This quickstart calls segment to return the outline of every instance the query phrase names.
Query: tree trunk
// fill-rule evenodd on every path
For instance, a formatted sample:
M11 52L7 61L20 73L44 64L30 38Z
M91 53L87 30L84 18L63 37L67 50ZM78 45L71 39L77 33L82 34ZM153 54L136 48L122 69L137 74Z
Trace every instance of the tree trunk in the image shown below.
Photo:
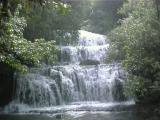
M156 7L157 13L157 17L159 20L160 15L159 14L159 8L160 0L155 0Z
M2 0L2 4L1 15L1 19L3 19L3 17L8 17L8 0Z

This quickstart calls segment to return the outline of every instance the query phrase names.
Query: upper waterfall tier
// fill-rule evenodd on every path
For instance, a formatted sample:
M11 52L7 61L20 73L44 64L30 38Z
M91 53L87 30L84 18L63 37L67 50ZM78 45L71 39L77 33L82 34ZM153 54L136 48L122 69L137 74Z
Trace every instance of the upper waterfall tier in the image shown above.
M87 64L99 64L104 62L106 55L107 57L107 52L109 45L107 42L106 36L93 33L81 30L79 32L79 38L78 45L76 46L62 46L60 47L61 53L61 63L64 63L73 64L73 63L86 65Z
M78 45L81 46L96 46L108 44L105 42L107 42L106 40L106 36L94 33L82 30L79 30L79 38Z

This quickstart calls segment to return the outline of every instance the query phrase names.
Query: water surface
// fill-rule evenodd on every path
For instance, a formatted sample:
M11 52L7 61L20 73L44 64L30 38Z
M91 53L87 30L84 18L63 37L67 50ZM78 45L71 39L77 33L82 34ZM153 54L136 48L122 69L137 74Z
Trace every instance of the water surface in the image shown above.
M131 111L111 112L107 112L101 111L97 112L81 111L75 112L77 111L71 111L63 114L45 115L13 115L12 114L8 115L0 115L0 120L159 120L160 118L160 117L156 116L150 116L140 112L138 113Z

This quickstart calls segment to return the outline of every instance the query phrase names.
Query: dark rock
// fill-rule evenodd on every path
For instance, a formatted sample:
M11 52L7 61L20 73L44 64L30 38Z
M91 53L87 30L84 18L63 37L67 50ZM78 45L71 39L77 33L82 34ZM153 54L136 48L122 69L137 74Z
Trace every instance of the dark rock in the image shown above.
M115 101L123 101L127 100L126 96L124 95L124 91L123 84L120 80L116 79L115 82L114 86L113 87L114 89L112 91L113 97Z
M145 105L145 104L149 105L147 104L152 104L152 105L156 104L160 104L160 100L159 102L160 98L160 89L158 88L159 89L153 88L149 88L147 94L145 94L145 95L141 97L141 96L137 98L137 99L136 103L139 104Z
M100 62L95 60L83 60L85 61L81 61L80 64L81 65L96 65L100 64Z
M2 106L2 107L9 103L11 101L14 94L15 88L14 74L14 70L10 67L3 63L0 63L0 106Z

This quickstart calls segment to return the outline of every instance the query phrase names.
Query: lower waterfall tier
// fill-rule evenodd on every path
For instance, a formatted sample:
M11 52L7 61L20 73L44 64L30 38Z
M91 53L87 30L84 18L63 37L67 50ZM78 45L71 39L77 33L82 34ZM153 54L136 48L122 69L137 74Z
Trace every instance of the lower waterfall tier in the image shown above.
M50 106L71 103L69 102L84 101L96 101L107 102L122 101L126 99L123 94L123 81L124 73L121 68L117 65L107 65L103 64L105 65L96 65L82 66L76 65L56 66L39 69L31 69L31 72L26 75L22 75L18 77L17 84L16 95L14 99L14 104L26 104L32 107L37 107Z

